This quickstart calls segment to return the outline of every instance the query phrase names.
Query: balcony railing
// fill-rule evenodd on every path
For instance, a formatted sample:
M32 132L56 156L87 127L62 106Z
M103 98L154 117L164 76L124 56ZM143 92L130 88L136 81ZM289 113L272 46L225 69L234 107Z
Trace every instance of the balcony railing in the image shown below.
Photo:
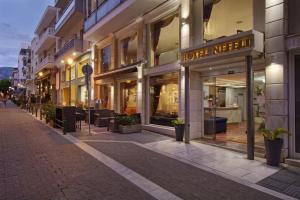
M83 40L75 38L76 39L73 39L68 42L56 53L55 58L58 58L67 52L71 50L80 51L81 53L83 46Z
M64 11L62 11L62 13L57 21L55 26L55 30L57 30L62 24L66 18L73 8L75 8L75 0L71 0Z
M42 36L40 36L36 46L36 49L38 49L42 46L46 39L50 36L54 36L55 29L53 28L55 27L48 27L45 32L40 35Z
M88 30L96 24L106 16L117 7L121 4L127 0L105 0L105 2L104 0L92 14L87 18L86 19L84 25L84 31L86 31Z
M48 56L43 59L41 59L41 60L38 64L36 70L35 68L35 72L39 71L45 66L49 64L55 63L54 62L54 56Z

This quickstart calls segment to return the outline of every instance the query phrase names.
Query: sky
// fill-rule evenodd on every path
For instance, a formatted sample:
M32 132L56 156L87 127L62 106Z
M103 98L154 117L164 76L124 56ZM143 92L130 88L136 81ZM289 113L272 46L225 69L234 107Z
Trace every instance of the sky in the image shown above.
M23 42L24 43L30 43L34 35L34 31L43 13L48 5L53 5L55 0L0 0L0 67L17 67L17 62L19 50Z

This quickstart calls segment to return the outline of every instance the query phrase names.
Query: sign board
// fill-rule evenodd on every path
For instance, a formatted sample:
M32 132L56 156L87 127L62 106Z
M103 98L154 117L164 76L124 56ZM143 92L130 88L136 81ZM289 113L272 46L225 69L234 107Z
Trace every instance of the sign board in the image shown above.
M183 65L191 62L195 62L211 58L217 58L223 56L234 54L259 49L262 53L263 47L263 36L261 33L254 31L250 31L231 36L222 38L200 45L200 46L182 50L181 53L181 62ZM261 41L262 47L258 44L256 40ZM259 46L259 48L256 47Z
M93 72L93 70L91 66L87 64L83 66L82 69L83 74L87 76L88 74L88 76L92 74Z

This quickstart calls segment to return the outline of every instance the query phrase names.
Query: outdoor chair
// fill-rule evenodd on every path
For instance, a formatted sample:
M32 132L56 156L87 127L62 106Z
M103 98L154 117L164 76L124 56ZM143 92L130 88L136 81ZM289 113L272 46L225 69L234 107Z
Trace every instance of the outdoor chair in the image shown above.
M84 121L85 119L85 113L83 109L82 108L78 108L77 106L76 111L76 126L80 128L81 130L81 121Z
M105 109L101 109L103 110L99 110L95 111L94 118L94 125L98 127L108 127L110 119L114 118L114 112L113 110Z

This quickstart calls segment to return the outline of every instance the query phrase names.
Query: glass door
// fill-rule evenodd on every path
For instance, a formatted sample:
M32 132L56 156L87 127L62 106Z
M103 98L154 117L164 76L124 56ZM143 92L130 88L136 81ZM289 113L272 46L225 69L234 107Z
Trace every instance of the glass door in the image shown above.
M216 77L203 77L203 100L204 120L204 132L203 136L204 138L215 139L216 137L216 112L217 98Z

